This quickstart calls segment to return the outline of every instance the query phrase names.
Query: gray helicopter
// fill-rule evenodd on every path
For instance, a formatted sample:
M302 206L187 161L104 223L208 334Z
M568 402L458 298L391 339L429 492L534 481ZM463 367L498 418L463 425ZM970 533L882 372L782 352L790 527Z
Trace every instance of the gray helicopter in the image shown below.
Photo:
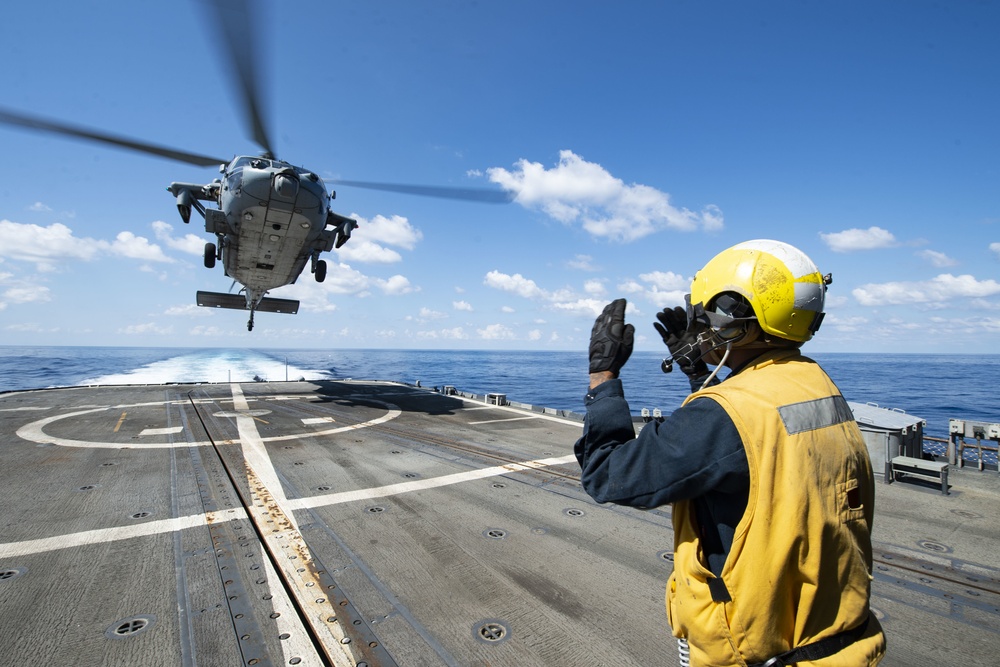
M226 39L222 40L225 55L237 80L251 136L263 152L256 156L238 156L229 160L183 151L36 116L0 108L0 123L98 142L200 166L218 166L222 176L205 185L173 182L167 189L174 197L183 223L189 223L193 208L204 218L206 231L217 239L205 244L204 265L212 269L220 259L226 275L242 285L241 294L197 291L197 306L249 310L248 331L253 329L255 312L298 313L299 301L267 297L268 291L296 282L307 264L316 281L324 282L328 264L320 257L347 242L358 221L335 213L329 206L337 194L327 191L324 181L314 172L275 158L262 113L254 54L246 35L255 34L251 21L257 13L253 0L211 0L210 5ZM331 182L347 186L460 200L500 203L511 201L507 193L493 190L338 180ZM215 204L208 208L202 202Z

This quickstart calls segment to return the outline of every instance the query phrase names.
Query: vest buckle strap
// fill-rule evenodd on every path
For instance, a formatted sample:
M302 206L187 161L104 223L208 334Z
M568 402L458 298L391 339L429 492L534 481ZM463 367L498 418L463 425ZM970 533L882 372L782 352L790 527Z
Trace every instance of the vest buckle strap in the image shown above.
M832 655L855 642L863 636L867 629L870 619L870 614L863 622L854 628L841 632L837 634L791 650L773 657L764 662L749 664L748 667L781 667L803 661L815 661Z

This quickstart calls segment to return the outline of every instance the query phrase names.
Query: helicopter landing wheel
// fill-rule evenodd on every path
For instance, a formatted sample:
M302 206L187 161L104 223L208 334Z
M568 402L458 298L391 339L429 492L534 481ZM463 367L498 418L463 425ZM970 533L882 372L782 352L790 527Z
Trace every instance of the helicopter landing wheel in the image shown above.
M205 267L211 269L215 267L217 252L216 245L210 242L205 244L204 253L204 263Z
M325 279L327 271L327 265L325 260L320 260L316 263L315 274L315 280L321 284Z

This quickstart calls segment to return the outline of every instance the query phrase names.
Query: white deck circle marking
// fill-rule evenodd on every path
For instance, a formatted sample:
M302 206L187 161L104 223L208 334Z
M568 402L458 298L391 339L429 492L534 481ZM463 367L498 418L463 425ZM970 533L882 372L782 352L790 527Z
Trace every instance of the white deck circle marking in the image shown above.
M136 441L116 443L77 440L52 436L45 433L44 428L50 424L65 419L105 411L141 407L189 404L186 400L168 400L151 402L98 407L47 417L25 425L18 429L16 433L21 439L41 444L52 444L65 447L109 449L159 449L163 448L212 446L212 441L180 442L144 442ZM299 434L293 434L263 438L263 442L275 442L332 435L376 425L389 421L401 415L401 410L393 404L366 397L344 397L363 401L387 410L386 414L371 420L357 424L316 431L304 431ZM254 410L232 412L233 416L253 416ZM201 404L210 403L215 401L196 400ZM219 401L233 401L230 397ZM238 438L227 442L238 443ZM268 397L254 397L262 400ZM282 396L279 400L289 400Z
M213 416L219 418L236 418L245 416L248 417L256 417L271 414L272 411L264 409L251 410L230 411L223 411L214 413Z

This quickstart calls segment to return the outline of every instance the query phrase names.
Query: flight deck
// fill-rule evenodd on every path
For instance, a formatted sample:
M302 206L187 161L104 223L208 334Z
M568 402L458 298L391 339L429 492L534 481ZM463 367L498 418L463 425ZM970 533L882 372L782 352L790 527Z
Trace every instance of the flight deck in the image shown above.
M678 657L664 611L664 586L672 568L671 508L646 510L594 503L582 489L572 447L582 428L578 417L504 403L500 397L473 397L397 383L347 380L70 388L0 394L0 654L3 664L449 666L675 665ZM996 520L1000 485L996 472L954 469L948 495L921 482L877 483L872 607L888 634L889 653L883 665L995 665L1000 651L1000 529Z

